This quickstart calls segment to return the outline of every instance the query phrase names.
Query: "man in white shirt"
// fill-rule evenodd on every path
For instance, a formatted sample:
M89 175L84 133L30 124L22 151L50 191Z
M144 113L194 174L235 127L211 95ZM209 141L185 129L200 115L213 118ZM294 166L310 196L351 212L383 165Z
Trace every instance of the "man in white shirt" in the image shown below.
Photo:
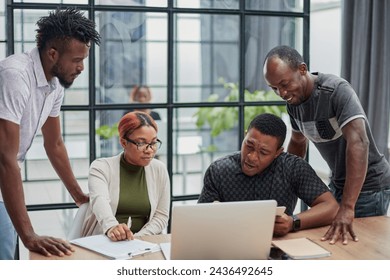
M71 254L73 249L66 241L57 238L37 235L34 231L26 209L20 167L38 131L42 131L45 150L52 165L74 200L78 206L88 201L88 196L83 193L72 171L66 149L62 139L59 119L60 109L64 95L64 88L68 88L84 69L83 61L88 56L91 43L100 44L100 36L95 29L95 24L76 9L67 9L52 12L38 20L37 24L38 28L36 37L37 47L28 53L12 55L0 62L0 216L0 259L13 259L16 247L17 232L26 248L47 256L54 255L62 256Z

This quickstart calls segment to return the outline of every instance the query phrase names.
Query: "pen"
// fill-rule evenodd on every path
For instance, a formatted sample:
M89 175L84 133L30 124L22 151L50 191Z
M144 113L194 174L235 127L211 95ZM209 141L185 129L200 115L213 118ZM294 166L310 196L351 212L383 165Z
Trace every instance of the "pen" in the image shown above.
M130 230L132 223L132 221L131 216L129 216L128 220L127 225Z
M143 255L147 253L148 253L152 252L151 248L145 248L145 249L138 251L133 252L129 252L128 255L129 257ZM136 253L138 254L135 254Z

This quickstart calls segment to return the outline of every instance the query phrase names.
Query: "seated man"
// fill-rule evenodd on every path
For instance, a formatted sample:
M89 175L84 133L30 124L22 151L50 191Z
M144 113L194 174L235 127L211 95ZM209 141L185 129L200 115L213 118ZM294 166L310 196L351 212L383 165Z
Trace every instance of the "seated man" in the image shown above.
M338 204L327 187L317 175L310 165L302 158L283 152L283 145L286 135L286 124L278 117L271 114L262 114L257 116L251 121L241 147L241 152L237 152L217 160L210 165L204 177L204 185L198 202L203 203L217 201L221 202L234 201L267 200L272 199L277 201L278 206L286 206L286 213L275 218L274 236L282 236L292 231L327 225L332 222L338 210ZM293 215L298 197L311 208L297 215Z

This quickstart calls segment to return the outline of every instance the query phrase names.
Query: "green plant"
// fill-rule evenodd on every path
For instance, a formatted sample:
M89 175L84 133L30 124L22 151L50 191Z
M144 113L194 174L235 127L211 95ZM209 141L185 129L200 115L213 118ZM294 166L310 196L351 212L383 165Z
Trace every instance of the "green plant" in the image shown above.
M118 131L118 123L115 123L111 126L107 125L103 125L97 128L96 130L96 134L104 138L105 139L109 139L119 134Z
M224 131L228 131L238 125L238 107L203 107L198 109L196 113L193 115L196 119L196 125L199 130L207 124L210 126L210 133L212 137L215 137ZM245 120L244 127L247 128L251 120L257 115L263 113L271 113L281 117L282 113L286 112L285 106L253 106L247 105L244 110ZM246 102L261 101L269 101L282 100L272 91L268 91L258 90L251 92L245 89L244 93ZM229 90L229 94L224 99L224 101L229 102L239 101L239 89L238 84L232 83L227 83L222 79L220 80L224 87ZM207 102L215 102L219 100L219 94L211 94L207 100Z

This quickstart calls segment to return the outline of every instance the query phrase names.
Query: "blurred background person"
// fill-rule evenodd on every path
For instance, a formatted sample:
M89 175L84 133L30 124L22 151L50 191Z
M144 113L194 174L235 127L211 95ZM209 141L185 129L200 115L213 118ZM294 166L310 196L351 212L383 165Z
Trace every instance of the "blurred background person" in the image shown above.
M141 86L134 86L131 91L129 97L129 102L132 103L150 103L152 99L152 95L151 91L149 87L144 85L139 85ZM137 108L136 111L141 111L147 113L155 120L161 120L161 118L158 112L152 110L147 108Z

